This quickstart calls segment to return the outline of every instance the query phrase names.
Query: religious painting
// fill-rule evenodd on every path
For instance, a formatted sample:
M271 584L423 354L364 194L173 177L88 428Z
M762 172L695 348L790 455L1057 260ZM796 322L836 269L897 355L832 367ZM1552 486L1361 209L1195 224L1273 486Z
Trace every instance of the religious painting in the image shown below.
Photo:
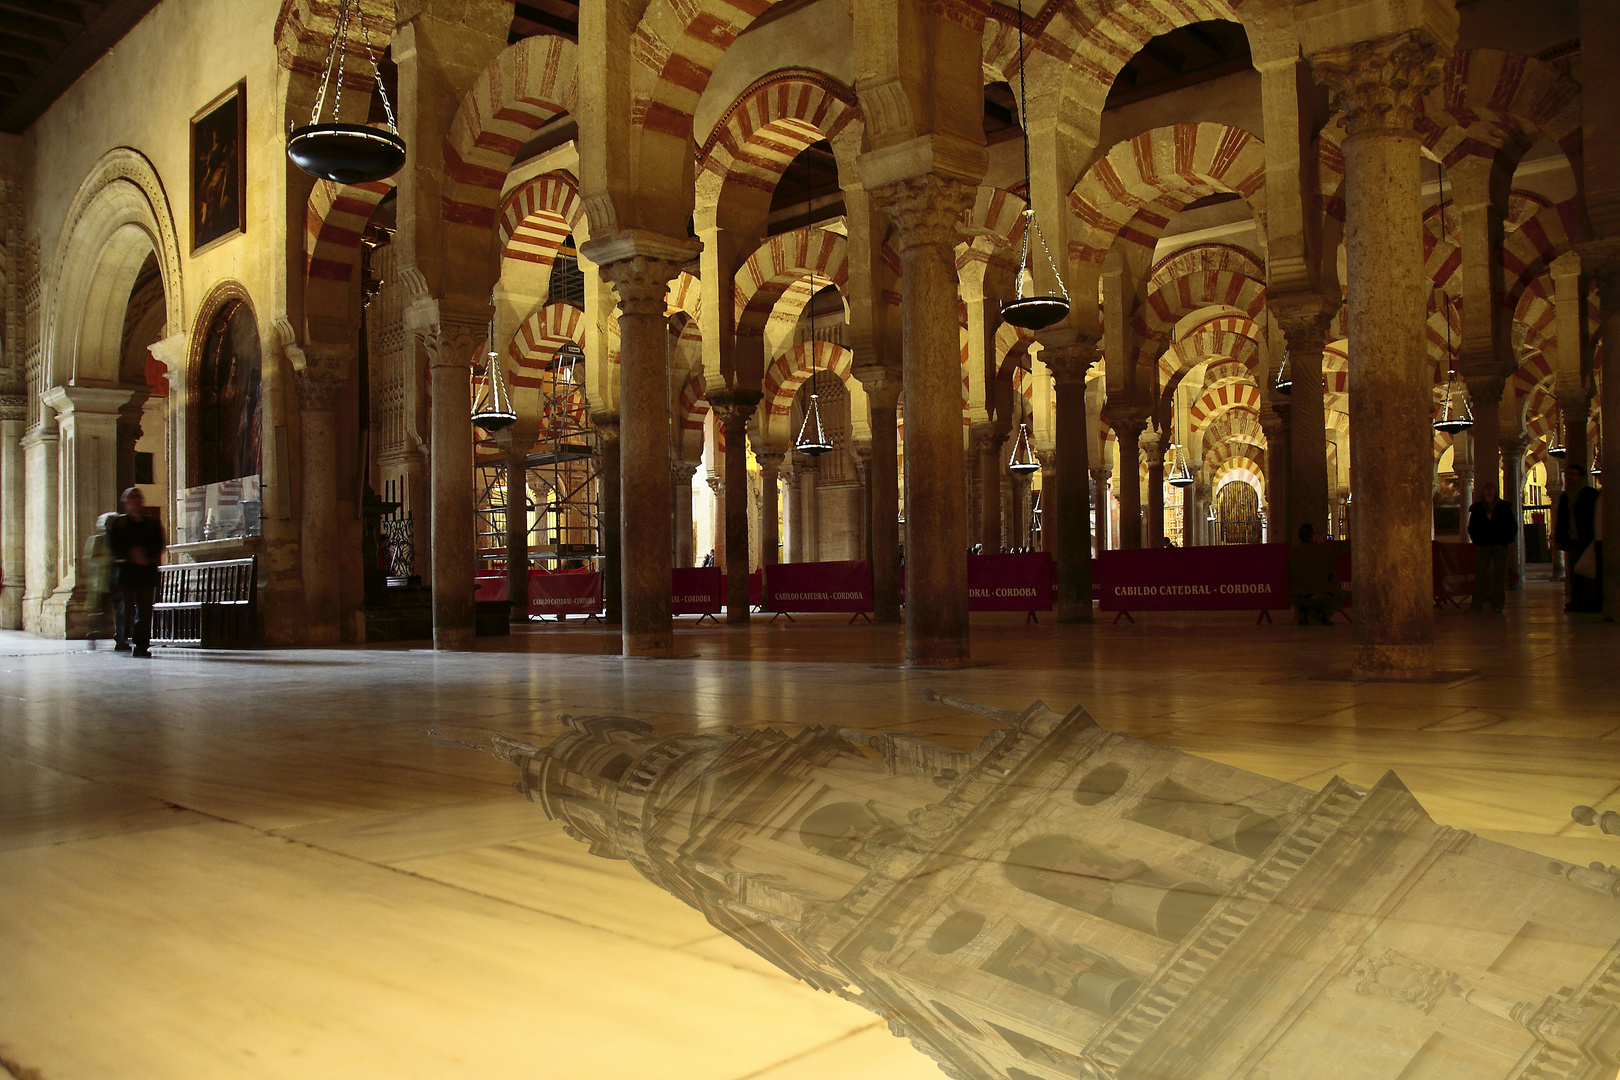
M245 230L245 134L246 130L245 83L241 83L201 111L191 122L191 202L192 254Z
M262 455L261 356L258 328L250 307L240 299L231 299L221 306L207 326L196 382L198 426L198 462L201 485L259 475Z

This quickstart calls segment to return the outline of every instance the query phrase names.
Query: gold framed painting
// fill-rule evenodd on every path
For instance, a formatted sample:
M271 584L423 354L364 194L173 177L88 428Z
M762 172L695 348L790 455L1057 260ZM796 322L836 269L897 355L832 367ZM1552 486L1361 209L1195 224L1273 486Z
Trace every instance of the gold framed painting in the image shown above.
M214 100L193 116L190 127L191 225L192 255L246 231L246 171L245 167L246 95L243 81Z

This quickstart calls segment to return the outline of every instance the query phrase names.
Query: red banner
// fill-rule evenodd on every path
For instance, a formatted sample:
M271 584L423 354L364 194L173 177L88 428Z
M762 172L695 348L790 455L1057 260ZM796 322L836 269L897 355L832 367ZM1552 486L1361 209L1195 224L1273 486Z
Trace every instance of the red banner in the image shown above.
M1455 597L1470 596L1474 593L1477 553L1472 544L1436 541L1432 544L1433 558L1432 566L1434 595L1436 603Z
M1055 580L1053 559L1044 551L1035 553L970 555L967 560L967 580L970 611L1046 611L1052 609Z
M1095 562L1102 609L1112 611L1191 610L1248 610L1289 608L1287 545L1259 544L1103 552Z
M842 562L786 563L769 566L764 574L764 596L767 609L774 612L869 612L873 610L871 565L864 561Z
M698 614L719 614L724 608L723 577L718 567L703 567L699 568L674 568L672 582L672 613L677 615Z
M475 601L481 601L507 600L507 576L503 573L499 575L480 575L475 577Z
M748 577L748 592L749 598L748 603L751 608L759 607L763 603L764 589L764 571L762 569L751 572ZM722 600L726 596L727 582L728 575L721 575L721 592Z
M528 612L530 616L573 614L599 614L603 609L603 582L601 572L550 573L543 571L531 571L528 584Z

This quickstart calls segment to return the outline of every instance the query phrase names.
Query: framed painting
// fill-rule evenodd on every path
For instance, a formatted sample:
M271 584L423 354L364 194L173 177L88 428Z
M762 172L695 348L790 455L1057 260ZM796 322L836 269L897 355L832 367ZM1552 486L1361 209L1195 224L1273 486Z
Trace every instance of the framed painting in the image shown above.
M210 103L192 118L190 131L191 217L192 254L245 232L245 136L246 128L245 83L240 83Z

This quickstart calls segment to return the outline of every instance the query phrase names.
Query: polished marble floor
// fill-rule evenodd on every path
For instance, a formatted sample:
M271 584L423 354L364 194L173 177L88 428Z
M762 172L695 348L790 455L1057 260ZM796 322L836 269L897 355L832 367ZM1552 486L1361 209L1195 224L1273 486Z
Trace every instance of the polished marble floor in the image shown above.
M0 1073L54 1080L312 1077L772 1080L909 1080L942 1074L859 1007L793 982L619 863L596 859L510 790L511 769L487 757L429 741L429 726L466 738L490 727L549 738L559 711L641 716L663 730L822 723L913 732L967 749L988 723L924 699L925 687L1015 709L1038 697L1061 709L1082 702L1103 725L1292 782L1319 786L1336 774L1363 785L1394 768L1438 821L1571 862L1620 862L1620 841L1571 823L1572 804L1620 809L1620 627L1562 613L1557 586L1533 580L1500 619L1447 612L1437 619L1438 660L1454 677L1427 684L1356 684L1347 679L1350 628L1258 625L1242 614L1142 615L1136 625L1024 626L1019 616L974 616L975 667L943 674L901 670L896 632L814 618L742 631L682 625L677 661L622 661L615 634L577 623L539 626L455 656L405 646L223 653L160 651L154 661L0 633Z

